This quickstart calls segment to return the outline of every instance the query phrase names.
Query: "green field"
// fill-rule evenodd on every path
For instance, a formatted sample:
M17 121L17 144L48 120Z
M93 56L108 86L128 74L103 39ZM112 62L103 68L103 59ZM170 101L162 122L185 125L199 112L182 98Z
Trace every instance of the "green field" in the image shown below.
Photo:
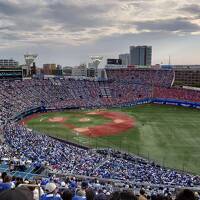
M43 115L33 119L28 122L28 127L44 132L44 133L92 147L110 147L133 153L155 161L165 166L188 171L196 174L200 174L200 111L193 109L180 107L159 105L143 105L131 108L111 109L111 111L123 112L135 118L136 122L136 127L129 130L119 135L94 138L90 138L82 135L76 135L70 128L66 128L63 124L48 122L48 119L54 117L59 116L68 117L67 123L76 124L77 127L83 127L87 126L100 125L110 121L106 119L100 116L89 116L92 118L91 122L79 122L80 117L85 117L84 111L45 113Z

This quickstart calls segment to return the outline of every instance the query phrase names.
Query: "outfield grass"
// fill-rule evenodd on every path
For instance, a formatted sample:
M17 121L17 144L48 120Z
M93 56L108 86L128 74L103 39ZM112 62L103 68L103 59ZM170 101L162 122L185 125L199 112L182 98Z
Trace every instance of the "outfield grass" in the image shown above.
M100 116L90 116L92 122L80 122L78 121L80 117L84 116L84 112L74 112L48 113L43 115L28 122L29 127L57 137L66 139L74 142L93 147L110 147L134 153L156 161L162 165L183 170L183 169L196 174L200 174L200 113L198 110L187 108L171 106L155 105L143 105L131 108L113 109L111 111L123 112L135 118L136 120L136 127L128 130L122 134L114 136L109 136L98 138L89 138L85 136L75 134L68 128L61 124L48 122L48 118L56 116L61 116L68 117L67 123L73 123L79 127L99 125L110 121ZM83 115L78 117L77 114Z

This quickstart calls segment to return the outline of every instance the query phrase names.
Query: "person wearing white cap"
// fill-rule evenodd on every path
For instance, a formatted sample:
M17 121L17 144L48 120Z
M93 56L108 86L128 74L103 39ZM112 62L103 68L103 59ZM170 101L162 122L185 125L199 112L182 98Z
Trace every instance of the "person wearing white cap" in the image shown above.
M47 183L45 187L46 192L45 194L41 196L40 200L62 200L62 199L58 193L57 195L57 187L55 183Z

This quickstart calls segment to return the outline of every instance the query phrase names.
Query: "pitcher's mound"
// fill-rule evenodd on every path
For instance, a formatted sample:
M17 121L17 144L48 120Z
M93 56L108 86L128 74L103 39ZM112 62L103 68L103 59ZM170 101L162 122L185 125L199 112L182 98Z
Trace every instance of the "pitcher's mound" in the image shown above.
M82 118L78 120L80 121L78 122L88 122L92 120L89 118Z
M62 117L54 117L47 120L50 122L63 122L68 118Z

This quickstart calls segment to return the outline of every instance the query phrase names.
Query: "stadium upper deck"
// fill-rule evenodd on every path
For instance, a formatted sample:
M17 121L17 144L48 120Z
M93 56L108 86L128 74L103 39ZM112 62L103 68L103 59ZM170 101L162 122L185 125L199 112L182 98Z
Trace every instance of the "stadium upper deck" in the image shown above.
M136 84L140 84L157 86L168 87L172 86L174 79L174 74L173 70L166 70L146 69L139 69L129 68L125 68L123 69L108 69L106 70L107 76L109 80L122 81L131 82Z

